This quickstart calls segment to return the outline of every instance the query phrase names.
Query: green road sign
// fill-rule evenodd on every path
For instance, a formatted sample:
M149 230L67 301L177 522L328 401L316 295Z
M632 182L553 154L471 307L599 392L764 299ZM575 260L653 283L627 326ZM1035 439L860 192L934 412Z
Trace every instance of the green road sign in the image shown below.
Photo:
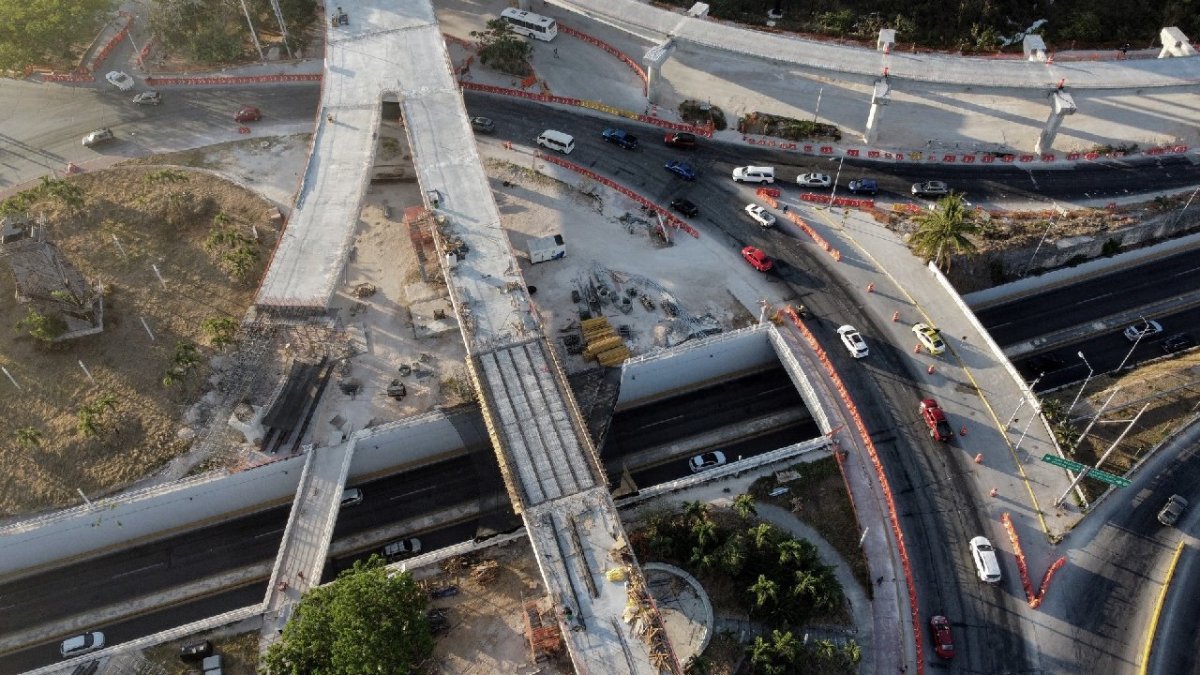
M1085 477L1097 480L1118 487L1126 487L1130 485L1132 481L1107 472L1092 469Z
M1064 468L1077 472L1081 471L1086 468L1086 465L1073 461L1062 458L1056 455L1046 454L1042 457L1042 461Z
M1090 469L1085 477L1094 479L1117 487L1128 487L1132 482L1122 477L1106 472L1094 469ZM1046 454L1041 458L1044 462L1076 472L1080 472L1088 468L1086 465L1050 454Z

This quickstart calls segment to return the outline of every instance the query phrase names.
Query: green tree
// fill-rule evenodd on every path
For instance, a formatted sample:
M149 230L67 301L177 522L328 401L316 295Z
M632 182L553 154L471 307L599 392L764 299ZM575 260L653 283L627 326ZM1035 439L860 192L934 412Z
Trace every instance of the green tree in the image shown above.
M85 48L87 40L81 41L81 36L94 36L106 20L108 12L117 4L111 0L0 0L0 14L3 18L3 25L0 29L0 70L20 71L29 66L45 64L60 68L68 67L78 58L78 50Z
M265 675L361 675L369 673L400 675L418 672L418 667L432 653L433 641L425 612L427 596L407 571L390 577L381 558L374 556L368 561L359 561L331 584L313 588L305 594L280 638L267 652L259 669Z
M715 523L709 520L703 520L692 526L692 536L698 548L707 549L717 541L717 533L718 529Z
M747 558L747 552L744 538L740 535L735 535L727 538L715 553L718 564L722 571L734 578L741 573Z
M795 665L801 649L801 645L791 631L782 632L778 630L772 630L772 646L777 660L789 665Z
M754 608L759 609L766 608L768 603L773 605L777 599L778 595L778 584L761 573L754 584L750 586L748 590L754 595Z
M961 194L952 193L938 201L934 208L924 212L916 217L917 229L909 238L909 246L915 254L935 262L938 268L949 272L952 255L972 253L977 249L970 237L978 232L977 216L969 209Z
M26 448L33 448L39 446L42 438L42 432L35 427L27 426L16 429L15 433L16 441L19 446Z
M480 63L510 75L524 76L531 72L529 61L534 48L525 40L511 31L509 24L498 19L488 21L486 31L473 31L469 34L477 40Z
M777 548L780 565L807 569L819 564L819 557L815 546L808 541L789 538L779 544Z
M748 519L753 516L757 515L754 498L749 493L743 493L734 499L732 506L733 511L742 519Z
M770 523L760 523L748 529L748 533L753 543L756 550L762 550L774 545L778 538L778 532Z
M222 348L234 342L239 325L237 321L230 316L209 317L202 322L201 327L213 347Z
M19 321L16 328L20 331L25 331L30 336L37 340L47 343L51 342L67 331L68 325L59 315L45 314L37 311L33 307L29 307L25 317Z
M690 523L694 523L698 521L705 521L709 519L709 506L705 503L698 501L684 502L683 509L684 518Z

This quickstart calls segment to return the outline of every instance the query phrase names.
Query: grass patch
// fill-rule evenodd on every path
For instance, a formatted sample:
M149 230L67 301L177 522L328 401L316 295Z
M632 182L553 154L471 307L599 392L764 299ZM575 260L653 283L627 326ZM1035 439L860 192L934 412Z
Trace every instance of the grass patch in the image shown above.
M192 675L199 672L197 663L186 663L179 658L179 650L184 645L207 639L213 643L214 653L223 655L222 672L226 675L255 675L257 671L259 639L259 634L256 630L244 633L228 636L212 633L197 635L146 649L143 653L143 657L162 668L165 675Z

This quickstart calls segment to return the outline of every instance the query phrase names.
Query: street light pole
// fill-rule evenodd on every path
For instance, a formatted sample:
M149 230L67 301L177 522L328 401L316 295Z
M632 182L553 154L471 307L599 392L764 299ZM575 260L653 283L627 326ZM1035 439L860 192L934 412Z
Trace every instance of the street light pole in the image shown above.
M1065 491L1054 503L1056 507L1061 505L1075 488L1086 476L1093 468L1098 470L1099 468L1125 437L1137 422L1145 411L1150 405L1150 403L1146 403L1128 425L1097 461L1095 467L1089 467L1085 466L1083 470L1078 473L1075 478Z
M1119 365L1116 370L1118 374L1125 364L1133 354L1140 342L1147 334L1146 330L1149 326L1149 322L1144 317L1140 317L1143 322L1143 330L1140 331L1131 348Z
M820 87L816 104L813 121L814 126L817 122L821 101L823 93L823 87Z
M1006 429L1013 423L1019 411L1026 403L1028 399L1024 396L1022 396L1017 407L1016 408L1013 413L1005 424L1003 428ZM1045 373L1043 372L1038 375L1029 386L1029 390L1031 394L1038 383Z
M837 170L836 170L828 207L831 210L834 204L836 197L836 192L845 156L843 155L839 157Z
M1070 418L1071 413L1076 405L1092 376L1094 371L1081 350L1077 354L1088 368L1089 372L1078 392L1075 397L1065 416L1066 420Z

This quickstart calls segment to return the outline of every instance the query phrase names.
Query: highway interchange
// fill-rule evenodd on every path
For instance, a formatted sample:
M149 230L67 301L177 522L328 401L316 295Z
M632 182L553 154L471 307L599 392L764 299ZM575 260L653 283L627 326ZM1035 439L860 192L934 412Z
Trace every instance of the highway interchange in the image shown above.
M912 411L922 392L913 383L912 363L896 349L878 349L866 364L854 364L842 350L830 350L840 371L855 394L898 498L906 537L913 552L922 617L941 612L952 618L960 650L953 669L965 672L1094 672L1085 664L1112 663L1112 673L1128 669L1141 658L1128 645L1140 645L1141 625L1132 625L1129 606L1085 591L1065 619L1091 631L1092 640L1073 638L1077 661L1047 667L1022 625L1021 598L977 584L963 550L966 539L987 527L981 512L969 504L972 493L963 459L930 444ZM746 219L727 175L734 165L761 164L777 166L783 184L806 169L834 174L837 165L825 159L711 142L695 153L682 153L657 144L657 129L624 123L644 139L642 151L627 152L600 141L599 131L613 121L583 112L476 94L465 95L469 112L497 119L498 138L527 145L545 127L571 130L579 146L572 158L662 203L683 195L700 205L700 222L729 238L732 265L737 247L747 243L765 249L780 262L776 275L814 312L816 332L825 344L834 345L833 327L850 318L874 345L882 333L858 306L853 293L802 245L778 230L764 232ZM4 131L0 179L6 189L73 161L83 164L97 155L79 145L79 137L98 126L111 126L122 141L101 152L132 157L149 149L182 148L229 130L232 110L239 104L258 105L269 118L299 125L311 122L316 109L317 87L296 84L225 90L165 90L161 107L134 107L125 94L102 90L49 87L6 81L0 83L3 114L11 121ZM916 180L943 178L977 204L1079 198L1108 199L1136 192L1185 188L1200 183L1200 168L1175 158L1139 163L1117 162L1070 170L1027 170L1017 167L944 167L880 166L846 160L839 182L866 175L879 179L884 198L907 195L907 186ZM1149 494L1122 494L1108 503L1137 499L1131 508L1103 511L1103 533L1085 545L1101 562L1090 573L1126 590L1129 604L1154 601L1142 588L1157 580L1169 547L1133 547L1112 533L1124 533L1138 541L1170 537L1152 522L1155 509L1173 489L1195 499L1195 457L1190 455L1160 470L1147 476ZM1082 348L1094 365L1128 349L1129 343L1112 331L1056 347L1069 356ZM1170 646L1195 640L1196 632L1169 630L1163 650L1178 657L1171 672L1196 672L1195 651ZM1023 306L1034 314L1057 303L1037 296L997 314L996 324L1003 335ZM684 157L702 172L696 183L683 183L661 169L664 161ZM1120 293L1120 301L1137 304L1173 292L1162 285L1144 284L1134 293ZM247 586L206 600L240 604L261 598L261 587ZM1098 319L1115 311L1109 303L1089 316L1087 303L1057 300L1076 307L1063 321ZM71 608L75 586L65 575L61 594L50 594L44 602ZM1194 587L1196 574L1180 575L1180 590ZM1084 298L1099 292L1095 284L1073 290ZM1170 321L1200 326L1194 313ZM1086 371L1075 368L1060 383L1082 378ZM113 633L115 641L134 636L138 628ZM0 633L14 630L7 610ZM270 555L270 537L263 537L261 554ZM162 623L139 618L145 631ZM1194 612L1180 612L1180 620L1196 621ZM1181 573L1195 567L1186 553ZM185 562L191 554L182 549L174 555ZM1106 553L1135 549L1137 556ZM1111 653L1113 645L1125 645L1125 653ZM1112 280L1113 287L1124 289L1128 281ZM1009 341L1032 337L1015 331ZM1132 272L1148 279L1154 271ZM469 536L474 526L465 525L462 535Z

